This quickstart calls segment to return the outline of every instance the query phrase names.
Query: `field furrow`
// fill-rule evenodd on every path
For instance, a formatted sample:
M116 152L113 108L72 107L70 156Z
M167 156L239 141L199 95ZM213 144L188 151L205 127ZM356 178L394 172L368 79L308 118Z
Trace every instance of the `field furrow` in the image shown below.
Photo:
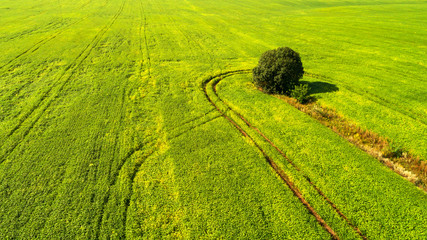
M234 71L227 72L211 77L207 80L203 82L203 90L208 100L217 110L221 115L225 118L238 130L246 137L250 139L256 148L262 153L266 160L276 173L286 184L300 201L310 212L316 219L325 229L329 233L333 239L340 239L336 232L328 225L325 221L308 202L304 197L301 192L290 179L283 170L278 167L278 166L271 157L267 155L266 151L261 148L257 143L242 127L229 117L221 110L209 96L207 89L205 89L209 86L213 88L213 92L221 103L227 106L230 110L234 112L232 109L219 98L216 92L216 84L221 80L226 77L231 76L237 74L248 73L248 70L238 70ZM258 133L264 137L273 147L278 148L267 138L257 129L256 129ZM255 129L249 122L240 115L238 115L248 126ZM359 229L349 222L362 237L366 239L362 234ZM348 221L348 220L335 206L335 208L340 214L344 219ZM285 157L287 161L291 161L279 150L278 151ZM292 162L290 163L294 166ZM325 196L322 194L323 198ZM327 202L333 203L329 201Z
M287 157L283 151L279 148L263 133L259 129L255 127L246 119L240 114L234 110L221 99L218 94L216 87L219 82L225 78L237 74L246 74L250 72L249 70L242 70L223 74L226 76L217 76L213 78L212 82L212 86L213 92L218 100L223 104L231 111L239 117L246 125L254 130L266 141L296 170L301 174L303 178L307 180L307 181L327 203L335 210L338 215L346 221L348 225L352 227L357 234L364 239L368 239L363 234L358 227L353 224L338 208L310 179L296 164ZM274 169L290 187L294 187L293 183L289 182L289 178L277 165L271 158L265 155L267 159L270 164ZM330 227L326 225L328 230L334 237L338 237L335 232L332 233ZM300 191L292 189L294 192L298 192L297 196L302 198ZM255 144L260 150L264 152L260 147L260 146L255 143ZM302 201L306 202L304 198ZM248 135L245 133L246 137ZM326 223L323 222L322 225Z
M423 0L312 0L308 1L278 0L205 1L199 0L18 0L1 0L0 9L0 239L286 239L305 240L342 239L426 239L427 205L423 174L427 173L427 93L425 77L427 43L427 3ZM305 73L299 82L308 86L312 101L308 105L298 104L290 97L266 94L254 85L251 73L263 53L279 47L288 47L299 53ZM379 148L368 148L374 143Z
M55 84L44 92L35 104L19 119L17 124L7 133L3 143L0 146L4 149L1 153L0 158L0 163L4 161L7 156L11 153L28 134L56 98L61 92L69 81L71 80L74 73L87 58L95 47L98 45L104 35L117 19L122 11L126 1L123 1L122 5L109 23L102 29L98 33L93 39L73 61L70 65L65 68L63 72L58 78ZM28 121L29 120L28 126L20 136L18 140L13 141L9 146L4 146L8 139ZM32 115L38 110L35 116Z
M14 67L14 62L17 62L21 58L29 54L36 52L39 48L55 38L63 32L65 31L72 26L84 20L85 19L80 19L67 25L66 25L61 29L57 31L53 34L41 40L12 59L10 60L6 63L1 66L0 67L0 71L5 71L9 69L10 68Z
M297 121L298 117L293 115L293 111L299 111L284 103L277 102L274 109L263 114L243 99L256 99L266 95L245 85L249 79L245 73L226 77L227 81L221 81L221 77L217 79L216 87L212 88L211 93L220 103L225 102L223 109L237 109L230 116L236 121L240 121L259 136L252 135L266 151L275 151L279 157L278 163L285 164L281 167L295 178L296 185L309 192L308 197L315 207L320 208L323 214L333 221L333 215L329 215L328 211L333 211L351 229L361 238L375 238L379 232L371 228L370 224L366 224L354 217L356 215L360 216L360 207L356 207L361 201L354 201L355 208L349 212L347 203L355 196L367 199L375 194L369 189L370 184L364 179L370 179L371 171L375 171L376 178L383 176L388 179L396 178L402 184L408 185L409 183L395 173L391 173L383 168L373 169L367 165L382 165L374 159L364 159L361 152L353 156L347 154L345 148L341 148L339 142L334 143L329 141L333 134L335 139L340 137L331 131L318 129L305 117ZM399 212L401 208L407 208L411 213L408 219L415 219L420 209L409 204L403 198L399 199L380 206L366 202L366 209L377 209L371 212L367 211L362 214L372 220L371 224L377 221L395 223L395 218L389 217L380 218L386 212ZM352 194L345 193L349 190L340 186L348 186L355 183L351 176L343 177L347 174L331 169L345 169L354 162L359 166L361 171L357 180L365 183L352 190ZM372 184L378 187L378 194L390 192L387 182L370 180ZM301 138L287 138L294 135L294 131L298 132L303 131L313 137L301 143ZM274 117L278 123L275 127L261 120L267 116ZM323 159L334 166L318 170L320 161L315 158ZM409 189L394 194L402 194L409 198L422 193L415 191L409 195ZM339 237L349 230L343 230L340 226L335 227ZM338 176L334 177L329 176L325 182L328 170L325 169L330 169ZM313 197L314 193L322 200L320 202ZM282 137L277 138L277 131L281 132ZM324 212L323 206L328 206L329 210ZM300 124L305 124L304 130L300 128ZM350 144L343 139L344 146ZM221 93L217 98L214 92ZM417 233L421 234L423 230L418 229ZM287 109L290 108L288 112L278 109ZM347 157L338 157L343 153ZM300 118L305 115L297 113ZM389 228L386 233L392 234ZM301 150L295 150L298 145ZM395 234L400 235L405 233L401 232ZM232 96L239 96L236 100ZM333 160L336 154L337 160ZM242 112L246 113L244 118ZM336 190L331 191L332 187ZM395 195L391 194L390 198ZM263 145L263 141L267 143Z

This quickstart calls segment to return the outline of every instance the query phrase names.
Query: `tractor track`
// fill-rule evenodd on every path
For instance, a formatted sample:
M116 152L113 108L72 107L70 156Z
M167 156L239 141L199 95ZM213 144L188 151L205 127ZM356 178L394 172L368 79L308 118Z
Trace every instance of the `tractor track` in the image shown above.
M151 157L157 152L157 148L153 148L155 149L152 149L142 157L144 159L141 161L137 162L134 166L131 176L130 175L131 188L129 196L125 199L125 208L124 213L123 226L126 228L128 216L128 211L134 191L135 179L137 174L140 170L141 166L145 163L147 159ZM125 235L126 237L126 232Z
M211 119L222 115L218 115L215 108L212 108L212 109L200 115L184 121L177 126L171 127L172 128L167 128L166 127L165 132L173 132L177 131L190 127L190 128L195 124L199 125L200 120L204 122L206 117L207 119L209 116L210 115L214 115L216 116L212 116ZM217 114L212 114L215 113Z
M102 223L104 216L106 207L110 199L111 194L110 192L113 186L115 186L117 182L120 173L128 159L130 159L136 152L141 151L143 147L157 142L157 138L156 140L148 141L140 144L136 147L131 149L122 159L119 166L112 176L111 180L108 185L108 192L103 199L101 212L97 220L97 230L95 239L99 239L101 231ZM133 168L132 175L128 177L130 177L132 188L133 189L134 180L139 169L145 161L145 160L151 156L156 152L156 148L149 150L149 152L143 156L144 161L137 162ZM130 191L131 195L125 199L126 208L124 212L124 226L126 226L127 216L127 210L130 204L130 199L133 191L134 190Z
M172 136L168 137L168 139L169 141L179 137L193 130L194 129L209 123L222 116L223 115L217 115L208 119L196 124L196 125L188 127L188 128ZM181 126L179 127L174 129L174 130L180 128Z
M225 119L226 119L246 137L248 137L261 152L269 164L273 169L293 192L303 204L323 227L328 231L333 239L339 239L338 235L335 232L320 216L310 204L305 199L301 193L301 192L289 178L285 172L277 165L271 157L267 155L264 149L237 123L225 114L225 112L219 108L209 95L207 89L209 83L212 83L212 89L215 96L227 109L236 115L250 128L254 130L270 145L296 170L300 173L303 177L316 191L335 211L361 238L367 240L367 237L361 232L359 228L352 223L338 208L310 179L307 175L304 174L298 166L288 158L282 150L276 145L263 133L240 114L234 110L220 98L217 92L216 87L219 82L225 78L233 75L250 73L250 70L237 70L226 72L212 76L207 79L201 84L205 95L208 100Z
M307 201L303 196L300 191L289 178L284 171L280 169L277 165L256 142L249 134L244 131L242 127L229 117L219 108L209 96L207 91L207 87L208 83L219 78L224 77L231 76L235 74L241 74L246 73L249 71L241 70L237 71L222 73L207 79L202 85L204 93L209 102L213 105L222 116L230 122L233 126L239 130L242 135L250 139L258 150L261 152L266 160L276 173L286 184L305 207L315 218L324 229L331 235L332 239L339 239L338 235L335 232L321 217Z
M20 141L18 141L9 148L4 153L0 158L0 163L2 163L9 154L13 152L16 148L29 133L33 129L34 125L38 122L45 112L62 91L67 83L71 80L71 78L75 72L81 65L89 56L93 49L98 45L102 38L115 22L123 10L126 0L124 0L117 13L113 17L109 24L107 24L104 28L100 30L92 40L80 53L73 61L70 65L69 64L59 77L55 84L46 91L32 108L19 120L17 125L11 129L6 136L6 140L7 139L12 136L33 114L36 110L42 107L43 109L35 119L35 120L30 123L28 129L25 130L22 136ZM56 93L49 97L49 95L53 90L53 89L59 85L59 87ZM48 100L44 107L42 106L46 99ZM64 79L62 83L58 84L63 79Z
M139 29L139 49L141 53L142 56L143 54L143 44L145 47L147 62L148 77L151 78L151 62L150 53L148 45L147 34L147 20L144 8L142 2L142 0L139 1L140 7L140 15L141 19ZM141 63L140 74L141 76L142 69L142 65ZM142 39L144 39L144 44L142 43Z
M84 21L85 20L94 15L95 15L95 13L86 16L82 18L63 26L60 28L54 33L48 36L41 40L22 52L6 63L4 65L0 66L0 77L4 76L8 74L7 71L12 71L12 69L10 69L17 65L16 64L15 62L19 60L23 57L30 54L34 53L44 45L50 41L54 39L62 33L69 29L72 26ZM15 96L20 93L23 89L30 85L34 83L33 81L27 81L18 88L11 92L6 97L6 98L10 98L11 96ZM50 69L48 68L44 68L39 74L39 75L48 71ZM107 5L106 3L104 6Z
M19 60L19 59L28 54L34 53L36 51L41 47L50 41L54 39L62 33L64 32L72 26L77 24L83 21L88 18L95 14L91 14L78 20L68 24L64 26L60 29L56 31L56 32L37 42L33 45L19 54L17 55L6 63L0 66L0 70L8 70L8 68L12 67L15 61Z
M13 70L12 68L18 64L16 62L22 58L34 53L44 45L50 41L54 39L66 31L72 26L82 22L92 16L96 15L96 13L92 13L81 18L73 22L64 25L57 29L56 32L44 38L27 49L10 60L5 64L0 67L0 78L7 75L9 70L9 72ZM20 87L9 93L6 97L6 99L17 95L24 89L34 83L33 81L28 81L23 83ZM44 68L39 74L45 73L49 71L49 68ZM106 3L101 7L105 7L109 3Z
M123 10L126 0L124 0L117 13L113 17L109 24L107 24L104 28L100 30L94 38L73 61L64 71L61 75L57 82L59 82L70 70L70 73L65 80L65 82L61 85L60 90L62 90L66 83L70 81L71 77L84 60L89 56L91 52L96 46L100 41L106 32L107 32L117 19ZM17 147L28 134L41 117L46 110L61 91L59 91L48 103L44 110L42 112L31 125L29 129L26 130L24 135L21 140L17 142L0 157L0 164L4 162L5 158ZM126 159L131 157L135 152L142 148L148 141L138 145L137 148L131 149L129 153L125 157L123 161L126 161ZM56 86L52 86L44 95L47 95ZM27 114L27 118L36 110L32 109L31 113ZM104 210L104 206L103 206L101 218L102 218ZM50 211L46 219L50 217L51 213ZM52 202L53 203L57 197L56 195L55 198ZM44 221L42 229L46 223ZM25 119L20 123L21 126ZM40 101L43 101L46 97L45 98ZM15 131L18 129L14 129Z

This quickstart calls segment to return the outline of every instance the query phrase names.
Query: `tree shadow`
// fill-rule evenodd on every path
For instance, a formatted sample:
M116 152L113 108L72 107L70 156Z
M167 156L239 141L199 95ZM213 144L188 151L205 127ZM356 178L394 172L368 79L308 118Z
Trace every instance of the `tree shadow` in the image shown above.
M334 84L318 81L315 82L301 81L301 84L307 84L309 88L309 92L308 93L309 95L314 94L323 93L334 92L339 91L339 88Z

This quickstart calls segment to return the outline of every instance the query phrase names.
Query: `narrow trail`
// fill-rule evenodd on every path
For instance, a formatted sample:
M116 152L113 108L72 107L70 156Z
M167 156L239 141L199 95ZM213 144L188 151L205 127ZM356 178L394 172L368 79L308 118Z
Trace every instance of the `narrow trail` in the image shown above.
M253 138L249 136L249 134L244 131L242 127L238 125L235 121L228 117L213 101L208 94L207 87L208 83L215 79L236 74L243 73L247 73L248 71L243 70L239 71L229 72L217 75L209 79L203 83L203 90L207 99L222 115L226 119L236 128L240 131L242 135L250 139L258 150L261 152L266 160L273 169L280 177L291 190L294 194L315 218L324 229L331 235L332 239L340 239L336 233L321 217L315 210L307 201L303 196L300 191L289 178L266 153L256 142Z
M85 19L81 19L77 21L67 25L62 29L37 42L33 45L16 56L4 64L0 66L0 70L5 70L9 69L6 67L10 67L13 66L14 61L15 62L24 56L28 54L32 53L36 51L42 46L51 40L52 40L57 37L60 33L64 32L65 30L73 25L77 24L77 23L82 21Z
M171 136L167 136L169 141L179 137L197 128L209 123L222 116L223 115L216 115L204 120L204 119L201 121L194 121L190 123L196 122L196 124L192 126L190 125L189 127L185 127L186 129L183 130L178 133ZM179 126L179 127L173 129L174 131L178 130L182 130L180 129L183 128L183 126ZM188 123L187 125L189 125Z
M41 47L61 34L72 27L72 26L77 24L81 22L94 15L96 13L92 13L75 21L70 23L63 26L58 30L52 34L42 39L31 46L14 57L10 60L4 64L0 66L0 73L7 70L14 65L15 62L23 57L27 55L35 52ZM85 4L85 5L81 6L81 8L85 7L86 5L90 3L90 1ZM102 7L105 7L108 3L107 1Z
M147 20L144 8L142 2L142 0L139 1L140 5L140 16L141 20L139 28L139 49L142 56L143 54L143 45L146 46L145 47L147 62L148 77L151 78L151 61L147 38ZM141 64L140 73L142 72L142 66ZM144 40L144 45L142 42L142 40Z
M34 121L30 122L28 127L22 135L21 140L11 145L0 157L0 163L2 163L8 155L14 151L14 150L22 141L26 137L43 115L46 110L50 107L53 102L62 91L67 83L71 80L71 78L75 72L81 65L89 56L93 49L98 45L102 38L115 22L123 10L126 0L124 0L118 11L111 20L104 28L100 30L92 40L80 53L73 61L70 65L68 65L60 76L55 84L45 92L42 95L37 102L28 112L24 114L22 118L18 120L18 122L9 132L6 136L6 140L13 135L33 114L37 109L42 108L40 113L35 117ZM55 87L58 87L57 91L51 94ZM2 143L1 147L4 147ZM61 80L63 80L61 84Z
M286 160L293 168L299 172L302 176L316 191L335 211L361 238L367 240L367 237L362 233L358 227L353 224L323 192L312 182L308 176L304 174L298 166L288 158L280 148L276 145L263 133L259 129L255 127L245 118L240 114L234 110L219 97L216 87L219 82L225 78L228 77L239 74L245 74L250 73L250 70L236 70L222 73L209 78L202 83L202 87L205 95L208 100L225 119L226 119L246 137L248 137L263 155L269 164L273 169L293 192L308 210L314 215L316 219L324 228L330 234L333 239L339 239L338 235L335 232L321 217L303 196L301 192L289 178L286 174L274 161L271 157L267 155L265 151L241 126L225 114L225 112L219 108L209 95L207 90L208 84L211 84L212 90L215 96L227 109L236 115L250 128L254 130Z
M142 157L143 159L135 164L131 175L130 177L131 187L130 193L126 199L125 197L125 206L124 215L123 226L126 228L127 223L128 219L128 213L131 201L132 196L134 192L135 179L137 174L140 170L141 166L143 165L145 161L151 157L157 152L157 148L153 148L155 149L152 149ZM125 231L125 235L126 237L126 233Z
M62 26L53 33L45 37L17 55L6 63L0 66L0 82L2 77L7 75L17 65L19 66L21 62L26 60L25 57L29 59L31 58L30 56L38 50L49 42L53 40L60 35L68 30L72 29L71 27L80 23L92 16L97 14L93 13L69 23ZM22 90L34 84L38 81L27 81L14 90L10 91L7 95L2 96L2 98L9 99L16 98L20 94ZM51 69L46 67L38 74L41 75L47 73ZM102 7L109 5L107 1ZM41 63L40 66L46 63Z
M119 177L119 174L122 170L125 164L136 152L141 151L143 147L150 144L156 142L155 141L149 142L139 144L136 148L131 149L120 162L122 162L118 168L115 172L109 183L108 193L105 196L103 200L102 205L101 211L97 220L97 228L96 235L95 239L99 239L100 237L103 219L104 219L105 211L107 205L110 200L111 193L110 192L114 185L116 185L117 181ZM123 211L124 217L124 222L123 226L126 227L127 217L127 211L130 204L130 199L132 195L133 191L133 187L135 178L140 168L146 159L150 157L156 152L157 148L153 148L145 154L144 153L143 160L135 163L132 173L130 177L131 184L131 188L130 195L125 198L125 210Z

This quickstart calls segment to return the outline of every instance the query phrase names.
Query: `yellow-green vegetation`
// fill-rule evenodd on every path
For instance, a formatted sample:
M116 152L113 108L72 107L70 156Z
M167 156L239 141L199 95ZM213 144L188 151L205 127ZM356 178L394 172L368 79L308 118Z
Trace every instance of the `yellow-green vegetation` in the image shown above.
M424 159L427 155L426 135L427 107L425 75L427 31L427 4L420 0L401 1L393 0L232 1L178 0L91 0L70 1L60 0L22 1L2 0L0 8L0 239L161 239L165 238L290 239L426 239L427 197L425 193L313 119L278 99L258 91L252 84L249 69L255 67L260 55L267 50L283 46L291 47L300 54L307 75L303 79L314 92L319 104L330 108L356 124L393 140L395 144Z
M283 164L283 170L293 177L296 185L311 199L315 208L324 211L323 216L331 216L330 224L335 224L337 220L330 215L333 210L326 208L327 204L319 202L322 197L306 181L312 182L342 211L344 215L362 231L367 238L402 238L409 239L422 237L425 233L419 221L427 218L424 210L427 206L425 193L413 187L409 182L402 184L402 178L398 175L330 130L290 105L280 104L281 100L271 96L267 97L251 86L249 75L223 79L217 86L218 95L234 112L245 117L250 123L258 129L291 159L292 165L282 156L276 156L277 161ZM255 132L250 135L261 145L266 145L265 150L273 153L278 151L268 145L260 133ZM343 227L331 225L343 238L347 238L348 226ZM419 228L405 231L410 226L419 226ZM239 120L238 116L231 114L229 116ZM245 100L252 99L251 103ZM276 119L271 121L265 119ZM360 209L370 209L365 211Z

